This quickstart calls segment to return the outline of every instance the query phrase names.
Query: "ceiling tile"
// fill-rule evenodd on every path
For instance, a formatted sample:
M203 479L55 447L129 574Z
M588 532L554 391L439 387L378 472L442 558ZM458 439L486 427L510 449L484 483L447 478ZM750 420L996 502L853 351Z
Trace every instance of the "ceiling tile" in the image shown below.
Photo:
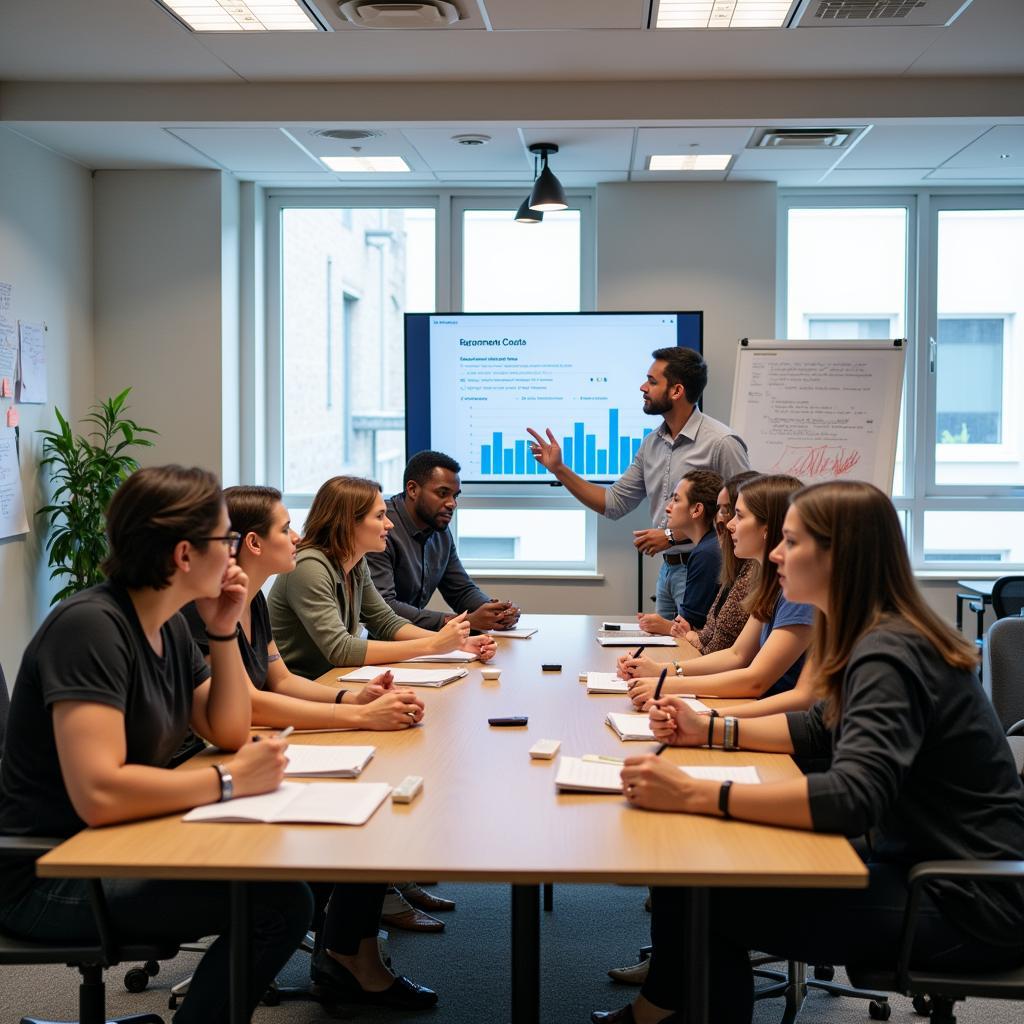
M1024 183L1024 166L1000 168L960 168L944 167L931 171L925 176L925 180L932 181L955 181L974 185L996 183L1010 184L1019 183Z
M270 172L314 172L317 168L317 162L299 147L279 128L174 127L169 132L231 171L256 170Z
M993 176L1001 177L1007 168L1024 168L1024 126L1001 125L992 128L941 165L945 169L973 169L988 168L997 173Z
M837 186L857 187L862 186L890 187L916 185L921 184L929 172L929 168L857 169L848 169L845 164L833 170L822 178L821 184L832 187Z
M615 169L624 171L628 169L634 134L631 128L541 128L523 127L524 150L532 143L549 142L559 145L559 153L550 158L551 169L560 177L563 171L581 170L585 171L595 168Z
M911 123L873 125L842 160L841 169L864 168L915 168L936 166L976 139L986 129L984 123L924 125Z
M744 149L737 158L735 165L738 170L816 170L820 173L827 171L843 158L843 149L837 149L759 148L757 149Z
M819 170L807 170L778 168L773 170L744 171L740 170L729 172L728 181L773 181L781 187L810 187L818 185L822 180L823 172Z
M431 168L440 173L450 170L475 171L500 171L532 175L532 156L525 151L518 131L511 127L470 124L453 128L404 128L401 134ZM469 146L457 144L452 137L458 134L476 134L490 136L490 141L483 145Z
M531 29L639 29L645 26L647 0L537 0L481 0L494 31Z

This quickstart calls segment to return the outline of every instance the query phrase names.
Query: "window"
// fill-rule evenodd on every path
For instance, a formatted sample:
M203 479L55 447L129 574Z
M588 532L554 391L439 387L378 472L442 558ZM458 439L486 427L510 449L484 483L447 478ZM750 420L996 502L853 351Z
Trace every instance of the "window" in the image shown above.
M910 335L894 496L916 569L954 573L973 570L1016 571L1024 566L1024 419L1019 412L1018 382L1024 379L1024 282L1019 255L1024 248L1024 195L1003 197L938 195L922 191L893 197L883 204L876 195L792 195L783 197L785 266L779 294L780 329L790 337L865 338Z

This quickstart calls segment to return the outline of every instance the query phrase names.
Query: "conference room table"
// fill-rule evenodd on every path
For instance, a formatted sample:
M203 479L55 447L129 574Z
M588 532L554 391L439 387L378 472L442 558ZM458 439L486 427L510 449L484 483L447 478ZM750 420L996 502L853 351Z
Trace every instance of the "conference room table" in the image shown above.
M602 619L591 615L525 616L520 625L538 628L530 639L499 638L492 666L502 670L499 681L483 680L478 662L468 665L466 677L438 689L418 688L427 709L421 726L401 732L295 732L290 743L374 745L377 750L359 780L395 784L411 773L425 778L422 793L408 806L385 801L364 826L182 823L181 814L80 832L38 861L38 874L49 877L227 880L232 889L232 1022L245 1020L242 1000L248 956L246 884L250 881L391 881L425 879L511 884L511 1014L514 1024L538 1024L540 1017L540 887L546 883L607 883L681 886L688 890L684 927L692 954L682 966L690 1024L707 1023L708 990L706 952L709 890L714 887L865 887L866 867L842 837L692 815L649 812L631 807L621 794L557 793L554 782L558 760L531 761L527 751L539 738L560 740L559 756L593 754L621 757L655 750L651 742L622 742L604 721L607 712L632 710L624 696L588 695L580 673L613 670L620 648L601 648L596 638ZM676 765L756 765L763 783L792 778L800 773L787 755L670 748L662 756ZM649 647L653 659L690 658L696 653L686 644L679 648ZM526 728L490 728L487 718L528 715ZM212 758L204 753L178 770L202 769ZM332 684L349 669L337 669L320 678Z

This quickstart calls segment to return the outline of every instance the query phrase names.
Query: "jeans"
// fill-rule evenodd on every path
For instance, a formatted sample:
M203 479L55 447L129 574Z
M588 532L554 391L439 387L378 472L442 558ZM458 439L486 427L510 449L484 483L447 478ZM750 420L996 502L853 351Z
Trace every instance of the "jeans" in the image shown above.
M119 879L102 882L115 937L122 942L166 942L177 944L210 935L219 936L196 967L187 995L174 1017L175 1024L210 1024L228 1020L230 913L229 887L224 883ZM247 1008L250 1017L259 1000L304 937L314 909L310 890L304 883L252 883L248 885L251 951ZM87 881L76 879L39 879L19 901L0 907L0 924L15 935L49 941L98 941Z
M671 621L679 614L683 604L687 573L687 567L685 563L677 565L669 565L663 558L656 585L656 608L657 614Z
M897 865L869 863L870 881L866 890L719 889L711 891L709 941L710 1018L717 1024L750 1024L753 1011L753 978L748 951L756 950L813 964L896 963L907 894L905 870ZM943 916L927 896L922 902L915 938L914 966L996 970L1018 963L1023 951L989 946L965 934ZM657 886L652 891L652 952L648 977L641 993L662 1009L680 1010L684 995L680 986L680 966L688 953L682 933L682 890Z

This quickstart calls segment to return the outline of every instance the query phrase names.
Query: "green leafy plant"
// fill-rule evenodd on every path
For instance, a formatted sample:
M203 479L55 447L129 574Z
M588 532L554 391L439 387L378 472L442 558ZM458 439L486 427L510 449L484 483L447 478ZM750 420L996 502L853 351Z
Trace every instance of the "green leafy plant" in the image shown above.
M53 490L50 503L36 513L45 518L48 530L46 545L51 579L61 579L65 584L53 597L51 604L102 581L101 564L108 552L104 514L113 493L124 479L139 467L131 449L153 446L153 442L143 435L157 434L155 430L141 426L125 415L127 397L131 389L127 388L119 394L93 406L83 421L94 426L86 436L76 435L59 409L54 408L60 430L41 430L44 440L41 467L49 467Z
M940 440L940 444L970 444L970 439L967 424L963 422L960 431L954 434L947 429L942 430Z

